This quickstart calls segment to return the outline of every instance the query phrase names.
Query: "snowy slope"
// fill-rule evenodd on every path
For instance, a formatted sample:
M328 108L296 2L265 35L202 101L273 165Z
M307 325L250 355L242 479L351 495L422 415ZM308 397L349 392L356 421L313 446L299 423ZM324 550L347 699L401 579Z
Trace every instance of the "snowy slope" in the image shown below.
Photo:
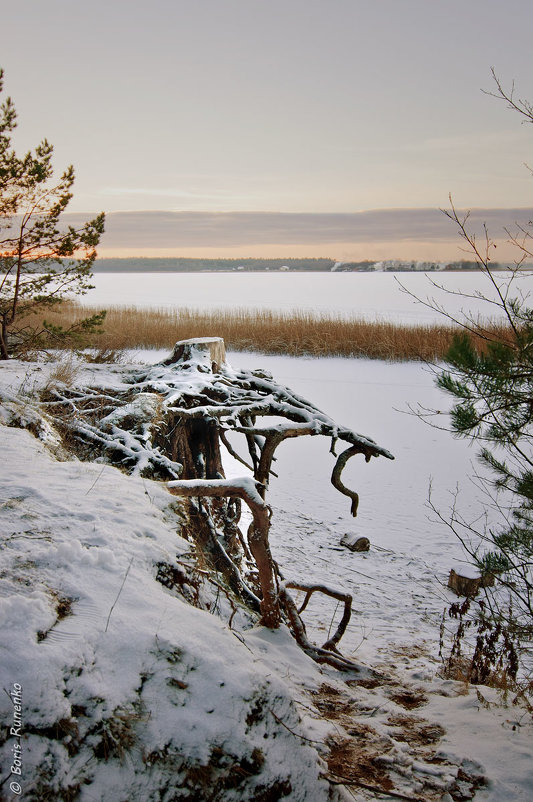
M328 799L328 785L318 779L317 752L275 722L274 714L294 728L301 724L286 683L245 646L219 618L193 607L154 580L160 564L175 566L175 557L189 548L175 533L179 520L169 506L170 495L155 483L134 479L109 466L55 461L29 432L2 427L2 452L5 467L0 510L3 559L0 606L3 688L22 687L22 775L10 778L21 781L24 799L68 798L61 789L79 789L79 800L174 799L168 788L182 781L192 797L215 782L228 783L223 799L260 799L265 789L279 786L290 800ZM11 736L1 746L3 777L10 766L10 753L17 739ZM297 664L310 662L279 632L287 657L296 655ZM4 694L1 704L3 721L10 721L10 702Z
M331 466L326 444L314 438L279 451L278 479L270 489L275 511L272 541L275 555L288 578L319 578L353 593L356 613L341 648L381 671L380 676L349 679L348 685L332 670L322 671L300 652L285 629L275 633L259 628L232 631L216 587L185 567L189 544L179 537L180 513L162 484L125 476L109 465L58 460L29 431L0 425L2 455L0 613L1 682L2 686L0 756L4 798L106 800L326 800L336 793L347 799L378 799L387 787L412 799L437 800L529 800L533 795L531 722L522 710L497 706L495 693L485 688L482 693L438 676L438 620L448 598L443 586L449 561L462 556L447 534L426 519L427 480L431 473L444 494L450 478L459 481L468 493L469 454L462 445L395 410L410 400L436 401L430 379L415 365L392 366L358 360L295 360L231 354L235 366L264 367L340 421L374 436L396 455L396 463L380 460L356 466L356 487L361 493L361 512L355 522L328 483ZM15 413L36 430L24 393L46 380L47 367L12 363L2 368L0 386L5 399L1 420L9 424ZM305 614L311 636L323 641L334 611L330 604L318 603ZM373 546L367 554L353 554L339 547L340 536L348 529L368 536ZM95 378L120 385L120 369L88 366L76 380ZM22 737L9 732L15 710L8 694L21 688ZM182 578L179 594L156 580L170 570ZM345 778L347 791L321 780L328 760L330 777ZM21 775L9 771L18 753L20 744ZM10 790L11 782L20 782L22 796ZM52 431L43 433L57 453Z

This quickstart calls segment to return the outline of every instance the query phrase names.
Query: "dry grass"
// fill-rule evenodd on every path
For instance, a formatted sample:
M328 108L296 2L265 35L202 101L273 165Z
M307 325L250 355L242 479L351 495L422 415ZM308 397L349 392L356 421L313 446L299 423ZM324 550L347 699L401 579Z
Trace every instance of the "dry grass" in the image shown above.
M54 367L50 372L45 386L42 392L48 392L58 384L63 384L71 387L74 385L80 369L79 364L75 362L72 353L67 353L64 357L60 359L55 363Z
M177 340L208 336L221 336L230 350L257 351L270 354L363 357L387 360L434 360L442 358L450 344L454 329L445 325L399 325L392 323L322 315L299 311L287 313L266 310L220 309L201 311L185 308L172 309L125 307L109 307L103 334L93 336L89 344L103 351L130 348L171 348ZM66 327L75 320L100 310L65 302L57 311L49 314L50 321Z

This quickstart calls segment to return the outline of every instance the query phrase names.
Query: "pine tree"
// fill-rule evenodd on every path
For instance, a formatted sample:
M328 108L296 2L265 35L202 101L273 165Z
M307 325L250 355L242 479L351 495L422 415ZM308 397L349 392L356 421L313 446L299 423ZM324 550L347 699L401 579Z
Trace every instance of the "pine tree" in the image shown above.
M480 253L480 266L491 285L498 288L500 309L504 314L508 324L498 338L482 325L469 323L467 329L456 335L445 360L446 365L437 378L438 386L454 397L455 401L451 414L452 430L458 436L468 438L481 446L478 456L483 467L488 469L482 480L493 506L499 511L502 523L477 534L481 537L481 548L473 546L471 537L461 537L482 576L492 575L509 590L513 605L512 624L528 638L533 632L533 312L519 294L513 297L508 296L514 280L522 271L512 270L512 277L498 278ZM481 350L474 343L474 333L482 336L484 344ZM501 606L492 598L494 611L498 616L503 613Z
M55 182L52 162L53 146L45 139L32 151L18 157L11 145L11 136L17 124L17 113L10 97L0 107L0 358L4 359L32 348L61 343L78 336L83 332L97 329L103 320L105 312L79 321L67 330L48 324L42 314L68 297L84 294L91 288L91 268L96 256L96 247L104 230L104 213L78 227L63 224L61 218L71 199L75 176L73 167L69 166ZM3 88L3 71L0 69L0 93Z
M487 293L476 293L477 297L486 301L488 311L497 311L505 326L498 328L483 325L483 321L467 316L460 321L462 331L456 335L446 358L446 366L437 379L437 384L456 399L451 414L453 432L480 445L479 460L489 472L480 479L491 505L499 512L502 523L479 532L454 515L451 524L483 575L493 575L508 591L508 604L506 613L498 595L488 594L489 617L498 622L504 619L509 628L529 640L533 637L533 310L520 286L525 276L531 273L529 261L533 256L533 223L517 226L516 232L506 231L508 241L516 248L516 258L505 273L499 273L491 259L495 246L486 228L481 246L468 226L468 214L461 217L452 203L447 215L458 227L460 235L486 279ZM523 122L533 123L533 104L516 96L514 84L506 91L493 69L495 91L487 93L521 116ZM482 548L474 547L471 535L477 536ZM474 338L483 343L481 349L474 344Z

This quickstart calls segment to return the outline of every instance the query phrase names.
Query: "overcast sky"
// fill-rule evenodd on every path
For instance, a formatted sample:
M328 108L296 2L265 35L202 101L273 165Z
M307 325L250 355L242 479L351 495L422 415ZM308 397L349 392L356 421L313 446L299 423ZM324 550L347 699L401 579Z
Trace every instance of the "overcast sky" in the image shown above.
M13 96L20 118L15 143L21 151L46 136L55 146L58 169L73 162L77 175L72 212L109 212L101 253L260 255L322 255L340 258L397 256L461 258L455 230L435 210L446 205L449 192L458 207L490 209L494 237L517 216L504 210L533 206L533 179L523 164L533 162L533 129L480 89L491 89L491 65L507 87L515 78L518 96L533 100L532 0L249 0L46 0L0 0L3 34L0 61L5 70L5 93Z

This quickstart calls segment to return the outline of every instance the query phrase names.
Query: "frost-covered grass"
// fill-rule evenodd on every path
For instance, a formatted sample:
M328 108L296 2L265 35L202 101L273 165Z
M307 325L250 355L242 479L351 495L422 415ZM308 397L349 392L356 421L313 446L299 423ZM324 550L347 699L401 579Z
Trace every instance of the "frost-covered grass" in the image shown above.
M103 334L92 336L88 342L95 347L106 350L145 348L171 348L177 340L208 336L213 332L224 339L228 348L241 351L291 355L362 357L385 360L437 360L443 357L450 346L454 330L451 326L433 324L411 325L379 320L372 321L331 313L316 313L304 310L288 312L265 309L225 309L197 310L189 308L148 308L112 306L108 307ZM76 319L101 311L95 307L82 307L70 303L47 315L52 323L68 328Z

